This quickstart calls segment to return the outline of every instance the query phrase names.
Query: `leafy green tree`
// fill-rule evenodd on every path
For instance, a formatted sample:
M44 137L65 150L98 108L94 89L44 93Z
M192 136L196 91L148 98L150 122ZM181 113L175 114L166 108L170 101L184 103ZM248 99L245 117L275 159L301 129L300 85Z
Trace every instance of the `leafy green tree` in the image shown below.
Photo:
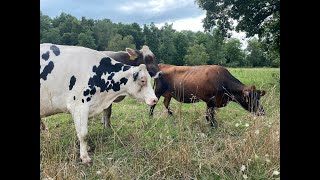
M188 30L183 30L179 33L181 33L187 37L189 43L188 46L195 44L196 44L197 41L196 40L197 36L196 38L196 33L192 31Z
M258 67L265 66L269 65L269 63L265 57L265 56L262 50L261 43L257 40L259 39L254 38L248 41L248 45L246 49L246 50L248 53L247 58L246 56L246 61L248 66Z
M218 30L220 29L215 29L212 31L212 35L209 38L208 42L206 46L207 52L209 56L209 58L207 62L207 64L213 64L225 66L226 64L225 54L224 49L224 44L225 44L223 35L222 35L221 31Z
M198 44L204 44L202 45L206 46L208 42L210 37L208 36L211 36L207 33L204 33L199 31L195 33L195 42L193 43Z
M246 65L244 63L244 53L241 48L241 43L238 39L232 38L229 41L228 40L224 46L225 56L226 62L226 66L233 67L242 66Z
M132 36L134 40L134 43L138 49L142 48L144 41L142 29L139 25L140 24L135 23L129 24L125 24L119 23L117 28L118 30L118 34L122 35L124 37L130 35Z
M170 25L166 23L160 30L160 43L159 50L160 54L159 57L160 61L168 64L172 64L175 65L179 63L176 61L178 56L177 53L176 48L174 45L174 40L175 34L174 36L175 31L172 27L173 24L170 24Z
M60 33L61 44L71 45L75 45L78 44L78 35L82 32L84 32L80 23L78 19L70 14L62 13L57 17L52 20L52 23L53 27L58 28Z
M148 46L153 53L157 59L158 63L160 63L160 54L159 50L160 42L160 30L156 27L154 23L153 22L149 25L144 25L143 29L144 43L144 44Z
M117 35L113 36L108 44L108 48L107 46L106 50L111 51L124 51L127 47L129 48L136 49L136 47L134 43L133 37L131 35L123 37L119 34L115 34Z
M176 34L174 40L174 45L176 49L177 55L175 61L175 65L180 65L180 66L185 64L184 62L184 58L187 53L187 49L189 45L189 42L187 36L185 34L178 32L174 33Z
M59 29L57 28L52 28L50 29L42 35L44 36L42 38L42 43L50 43L59 44L61 43L61 39Z
M270 66L273 67L280 67L280 55L278 51L269 51L266 55L266 57L270 63Z
M115 36L116 32L116 28L115 24L112 23L110 19L104 19L102 20L96 20L93 27L92 26L93 32L93 37L95 38L96 42L95 42L97 46L97 50L101 51L106 49L107 46L112 37Z
M44 16L40 10L40 43L42 42L41 39L43 38L43 34L49 30L51 28L52 28L51 24L51 20L49 16L45 15Z
M93 38L92 33L89 29L86 33L80 33L78 37L79 46L87 47L92 49L96 49L95 39Z
M206 64L209 57L210 56L206 53L206 49L203 44L196 44L194 45L189 47L185 56L185 61L186 65L204 65Z
M205 30L210 30L217 25L222 31L225 37L229 30L234 30L231 19L235 20L239 23L235 27L235 31L245 31L249 37L251 37L258 33L259 38L265 38L267 42L271 42L269 48L279 51L280 45L280 0L250 0L252 1L244 0L195 0L202 9L206 10L206 16L203 21Z

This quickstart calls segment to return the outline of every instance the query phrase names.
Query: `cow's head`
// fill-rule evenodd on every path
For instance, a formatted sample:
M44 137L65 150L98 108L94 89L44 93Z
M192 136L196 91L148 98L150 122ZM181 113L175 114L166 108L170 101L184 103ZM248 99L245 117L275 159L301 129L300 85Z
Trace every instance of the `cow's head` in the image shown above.
M135 61L136 61L135 65L145 64L149 74L150 74L151 77L156 79L162 75L162 73L159 68L157 63L156 58L153 53L149 48L148 46L144 45L141 50L134 50L130 48L126 48L126 52L129 54L130 58L130 60Z
M260 103L260 97L265 95L266 91L264 90L256 90L256 88L253 84L252 86L246 87L242 90L242 98L239 100L242 107L251 112L258 115L258 116L263 115L265 115L265 112L262 105Z
M144 100L147 104L151 106L156 104L158 100L151 85L151 78L148 72L145 64L142 64L137 67L135 67L131 68L131 77L129 77L129 81L128 91L127 89L128 94L137 99L141 101L143 101Z

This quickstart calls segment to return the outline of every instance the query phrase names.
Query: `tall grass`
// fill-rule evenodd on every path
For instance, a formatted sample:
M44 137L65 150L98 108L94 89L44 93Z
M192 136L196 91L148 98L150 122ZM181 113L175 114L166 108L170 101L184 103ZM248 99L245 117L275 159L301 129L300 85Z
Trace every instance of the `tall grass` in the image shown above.
M255 84L257 88L267 90L267 94L261 99L266 112L265 116L258 117L249 113L236 103L231 103L225 107L217 110L216 118L220 126L216 129L211 128L205 118L206 103L183 104L172 99L170 105L174 112L174 117L168 116L161 99L155 109L153 118L148 117L149 107L128 97L119 103L114 103L111 123L113 128L104 129L100 121L101 115L93 118L89 121L88 141L91 148L89 154L93 160L92 165L88 167L81 164L79 156L79 145L71 115L67 114L60 114L43 119L48 128L48 132L40 131L41 145L40 143L41 153L40 167L41 178L54 179L281 179L276 172L280 172L280 143L279 139L280 129L280 102L279 69L249 69L229 68L232 74L245 84L249 85Z

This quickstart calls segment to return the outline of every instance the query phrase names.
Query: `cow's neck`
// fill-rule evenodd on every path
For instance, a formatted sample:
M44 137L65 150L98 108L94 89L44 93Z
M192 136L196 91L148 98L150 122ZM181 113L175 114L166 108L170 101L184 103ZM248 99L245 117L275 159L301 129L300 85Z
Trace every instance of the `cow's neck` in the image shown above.
M96 99L96 103L92 104L90 108L89 117L92 117L100 113L105 109L109 107L115 99L121 96L125 96L128 95L127 90L129 87L128 82L125 84L121 84L119 90L115 90L111 89L107 91L101 92L99 93L101 94L98 97L100 98ZM130 73L130 71L124 71L126 72L116 73L113 78L115 82L119 82L121 78L125 78L129 79Z

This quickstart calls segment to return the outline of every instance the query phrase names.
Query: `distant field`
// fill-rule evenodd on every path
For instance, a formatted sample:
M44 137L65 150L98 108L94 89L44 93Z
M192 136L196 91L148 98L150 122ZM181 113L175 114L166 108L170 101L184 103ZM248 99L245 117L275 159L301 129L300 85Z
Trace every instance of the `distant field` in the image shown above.
M122 102L113 104L112 122L112 129L104 129L100 121L101 115L96 117L89 121L88 141L91 148L89 154L93 161L92 165L88 167L81 164L79 156L79 144L71 115L67 114L60 114L48 117L43 119L49 129L48 133L40 132L41 140L41 151L40 170L41 178L66 179L232 179L280 179L280 143L279 139L280 133L280 68L228 68L234 76L247 85L255 84L258 89L263 89L268 92L261 100L267 116L257 117L249 113L236 103L231 103L225 107L218 109L216 116L220 126L216 129L211 128L205 118L205 103L186 104L180 103L172 99L170 104L174 112L174 117L167 116L162 97L155 109L153 118L149 118L148 114L149 110L148 106L128 97Z

